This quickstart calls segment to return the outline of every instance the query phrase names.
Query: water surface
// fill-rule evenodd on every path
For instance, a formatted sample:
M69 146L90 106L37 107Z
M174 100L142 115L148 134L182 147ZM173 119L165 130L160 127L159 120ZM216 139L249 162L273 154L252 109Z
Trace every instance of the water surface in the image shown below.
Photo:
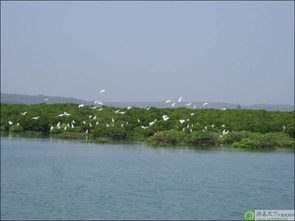
M294 209L294 152L286 150L279 150L267 152L257 152L243 151L231 148L190 149L186 148L153 148L140 144L93 144L74 141L32 138L17 138L1 137L1 219L182 219L242 219L243 210L250 209Z

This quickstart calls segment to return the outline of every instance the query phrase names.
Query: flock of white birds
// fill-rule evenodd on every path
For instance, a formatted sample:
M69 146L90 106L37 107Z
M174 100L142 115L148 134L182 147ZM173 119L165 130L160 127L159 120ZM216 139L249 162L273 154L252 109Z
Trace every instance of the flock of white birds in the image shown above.
M75 128L75 123L77 123L73 120L70 122L72 123L62 124L59 122L55 125L57 126L51 126L50 130L53 130L54 128L67 130L69 128ZM91 106L92 110L98 108L97 111L101 111L104 109L101 107L103 104L103 102L95 100L94 104L98 106ZM175 101L167 100L165 101L166 105L171 103L171 107L175 107L176 104L181 102L183 98L182 96ZM142 125L139 127L144 130L153 125L159 120L157 119L152 120L148 125ZM192 131L193 125L188 124L185 128L182 129L184 132L187 128L191 133ZM65 112L58 115L60 117L67 117L71 115L70 113ZM189 117L188 119L180 119L179 121L181 125L185 123L190 121ZM120 109L114 111L114 113L122 115L126 113L126 111L120 111ZM112 118L110 124L106 123L107 128L113 125L114 125L115 119ZM162 118L165 122L171 118L168 116L163 114ZM230 131L223 129L220 136L221 137L225 135ZM97 116L88 115L88 119L95 120ZM106 89L101 89L103 90L99 90L99 94L102 94L106 92ZM32 117L32 120L37 120L41 117L39 116L34 116L36 117ZM83 104L79 104L77 108L82 108L86 106ZM87 122L90 128L94 126L91 122ZM206 102L202 104L202 108L203 107L207 106L209 104ZM188 108L189 107L193 104L191 103L187 103L185 104ZM21 112L20 114L24 116L28 113L26 112ZM14 122L10 121L10 120L8 121L9 125L13 125L14 123ZM203 129L203 131L207 130L208 128L206 125ZM95 125L99 125L99 121L95 121ZM132 108L130 105L128 108L127 106L127 111L131 109ZM193 107L193 109L197 109L196 103ZM85 133L89 133L89 129L86 129ZM81 122L85 125L87 124L86 121ZM148 110L151 108L150 106L145 109ZM214 128L215 124L212 124L211 127ZM228 108L222 108L222 110L226 110ZM189 115L194 116L194 112ZM19 126L19 123L15 123L15 124L15 125ZM122 126L120 127L124 127L124 123L120 125ZM141 122L140 119L137 119L138 122ZM128 125L128 122L125 122L125 125ZM224 128L225 126L223 123L222 127ZM50 100L46 98L45 101L46 101Z

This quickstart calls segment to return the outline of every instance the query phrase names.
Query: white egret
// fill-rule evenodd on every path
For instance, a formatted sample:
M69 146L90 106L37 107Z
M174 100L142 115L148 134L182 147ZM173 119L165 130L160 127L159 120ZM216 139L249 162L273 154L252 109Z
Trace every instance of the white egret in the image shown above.
M170 100L166 100L165 103L167 104L173 102Z
M96 121L96 125L100 122Z
M152 107L150 106L145 109L148 110Z
M101 102L97 102L97 105L103 105L103 103Z
M173 108L175 106L175 102L174 101L171 105Z
M96 111L102 111L104 109L102 108L101 108Z
M162 117L164 121L166 121L170 118L166 115L163 115Z
M124 114L127 112L118 112L123 115Z
M204 107L209 104L207 103L206 102L201 105Z
M32 119L36 120L41 116L35 116L37 117L33 117Z
M12 121L8 121L8 122L11 126L13 123Z
M52 129L55 127L51 126L50 130L54 130Z
M128 105L127 110L131 109L131 106L129 106Z
M85 133L88 133L88 129L87 129Z
M195 109L196 108L196 104L192 107Z
M153 121L148 123L150 124L148 125L152 126L155 122Z
M138 122L140 122L140 119L137 119Z
M184 105L188 106L186 107L188 107L193 103L188 103Z
M146 129L148 127L142 126L141 127L142 129Z
M19 113L23 115L23 116L27 114L27 112L25 112L21 113L23 112Z
M193 113L189 114L192 116L195 114Z
M17 123L17 125L18 127L20 123Z
M60 122L58 122L56 127L59 127L60 126Z
M107 90L106 89L102 89L102 91L101 89L99 93L103 93Z
M177 102L181 102L182 98L182 96L180 97L179 98Z
M85 120L84 122L83 120L83 124L86 124Z
M79 109L81 107L84 107L84 104L82 104L78 105Z
M179 120L181 124L182 124L186 121L181 119Z

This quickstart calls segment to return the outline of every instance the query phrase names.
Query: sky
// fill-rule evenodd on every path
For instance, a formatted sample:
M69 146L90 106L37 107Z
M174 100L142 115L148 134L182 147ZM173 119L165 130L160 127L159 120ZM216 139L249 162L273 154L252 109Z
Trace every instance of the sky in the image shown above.
M146 2L86 2L78 1L58 2L54 1L34 2L13 2L1 1L1 92L22 94L73 97L88 100L99 99L105 101L160 101L168 99L173 100L183 95L183 101L204 101L249 104L265 103L270 104L294 104L294 2L268 2L264 1L250 2L237 1L213 2ZM97 93L102 89L108 90L103 94Z

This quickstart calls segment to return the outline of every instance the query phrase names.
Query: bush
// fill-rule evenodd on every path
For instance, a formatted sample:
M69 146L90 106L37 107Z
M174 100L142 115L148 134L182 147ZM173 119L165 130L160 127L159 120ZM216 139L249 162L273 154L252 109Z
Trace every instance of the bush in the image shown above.
M22 132L23 130L24 129L20 126L14 125L9 128L9 132Z
M251 139L252 138L243 138L245 139L240 140L242 141L234 142L232 146L238 148L259 148L261 147L261 143L259 141Z
M184 139L183 133L179 131L175 130L165 130L167 131L163 131L159 132L148 138L148 143L153 144L157 144L166 145L171 144L173 145L181 143Z
M219 140L215 133L211 133L207 131L197 131L199 132L194 132L189 135L188 139L188 143L195 145L213 145L219 143Z
M223 142L227 144L231 144L235 142L238 142L245 138L249 138L251 133L252 132L244 131L233 131L235 132L230 132L226 135L224 136L223 141Z
M277 132L275 133L268 133L261 135L259 140L261 144L262 147L290 147L294 146L294 140L286 135L285 133Z

